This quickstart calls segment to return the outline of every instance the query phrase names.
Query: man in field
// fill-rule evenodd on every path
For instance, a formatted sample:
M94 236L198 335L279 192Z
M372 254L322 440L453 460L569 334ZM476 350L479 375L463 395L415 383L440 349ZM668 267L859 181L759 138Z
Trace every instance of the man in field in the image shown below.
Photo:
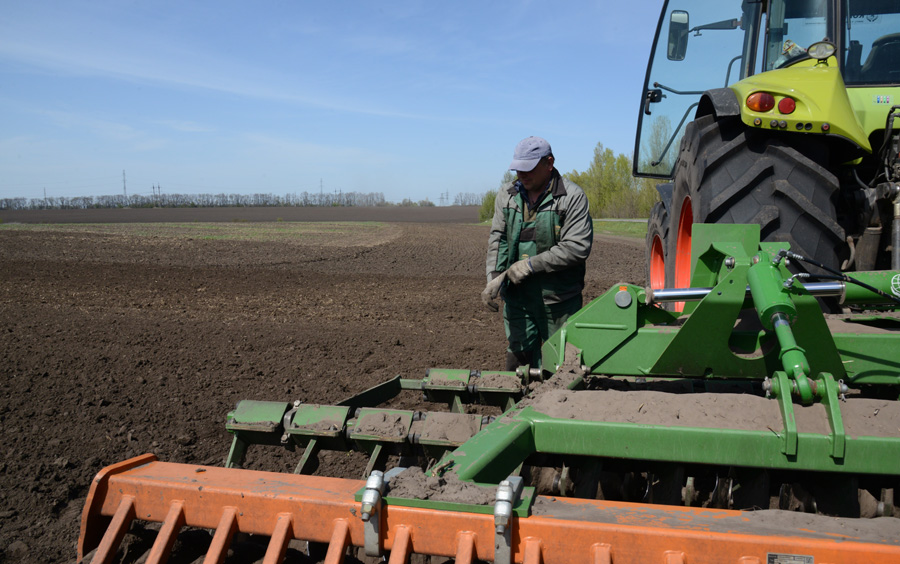
M486 267L488 284L482 294L483 302L497 312L498 306L493 300L500 294L504 300L503 317L508 343L506 370L513 370L522 365L538 366L541 356L540 347L572 314L581 308L585 273L585 262L590 253L593 239L593 229L587 198L580 187L561 176L554 166L554 159L549 142L539 137L527 137L516 146L510 169L517 174L517 180L498 191L488 244Z

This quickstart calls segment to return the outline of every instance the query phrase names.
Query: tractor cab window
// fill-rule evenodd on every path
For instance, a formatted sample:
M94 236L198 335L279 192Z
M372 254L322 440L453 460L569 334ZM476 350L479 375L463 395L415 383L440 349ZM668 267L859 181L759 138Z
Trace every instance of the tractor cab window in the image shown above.
M799 60L807 57L806 48L814 43L825 40L834 40L829 34L827 3L820 0L775 0L770 3L764 56L765 62L765 70L771 70L787 66Z
M695 113L700 95L706 90L723 88L751 74L756 68L756 39L759 34L759 22L763 4L758 0L727 2L720 0L668 0L649 65L644 86L635 147L635 174L661 178L670 177L673 173L684 126Z
M900 13L900 2L893 0L846 0L843 21L843 73L846 84L900 84Z

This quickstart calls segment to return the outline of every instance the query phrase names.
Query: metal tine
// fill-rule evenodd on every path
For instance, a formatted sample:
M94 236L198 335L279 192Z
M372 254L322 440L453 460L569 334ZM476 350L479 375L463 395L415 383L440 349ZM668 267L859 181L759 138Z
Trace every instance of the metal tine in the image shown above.
M458 537L456 560L455 558L456 564L472 564L475 553L475 534L471 532L461 532Z
M151 550L146 560L147 564L161 564L167 561L175 540L180 530L185 524L185 518L183 502L180 500L172 500L169 511L161 527Z
M111 563L117 549L135 517L135 500L134 496L123 496L99 545L94 553L94 557L91 563L102 564L107 564Z
M530 538L525 541L523 560L523 564L542 564L542 543L540 539Z
M266 553L264 557L263 564L278 564L283 561L291 538L292 516L290 513L279 513L277 517L275 528L271 536L269 544Z
M350 535L349 523L345 520L337 520L329 544L328 550L323 564L342 564L347 549L349 545Z
M407 564L411 550L410 535L410 529L406 526L398 526L395 535L388 564Z
M598 543L591 546L592 559L591 560L592 564L612 564L611 551L611 545L602 543Z
M203 564L222 564L227 553L228 548L234 535L237 531L237 507L227 506L224 510L209 549L204 559Z

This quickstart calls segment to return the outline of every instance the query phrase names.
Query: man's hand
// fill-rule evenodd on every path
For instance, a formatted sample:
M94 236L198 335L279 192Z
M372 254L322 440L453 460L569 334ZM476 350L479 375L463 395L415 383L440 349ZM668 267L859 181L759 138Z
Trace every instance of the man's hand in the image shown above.
M483 303L489 308L495 312L499 310L498 304L494 301L498 296L502 285L507 276L507 272L503 272L487 284L481 295Z
M513 263L507 271L509 280L514 284L518 284L534 272L529 258Z

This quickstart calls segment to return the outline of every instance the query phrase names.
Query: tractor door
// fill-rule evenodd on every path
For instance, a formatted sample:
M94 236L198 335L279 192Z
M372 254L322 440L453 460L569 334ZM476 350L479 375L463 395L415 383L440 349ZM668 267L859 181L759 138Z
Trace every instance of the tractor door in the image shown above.
M876 85L895 86L900 85L900 2L887 0L849 0L843 13L842 32L843 71L845 83L849 86L863 86ZM884 95L884 91L877 93Z
M635 145L634 173L637 177L672 178L684 125L692 119L701 94L707 90L725 87L755 72L757 39L761 28L762 3L758 1L684 0L671 0L664 3L653 45L644 84Z

